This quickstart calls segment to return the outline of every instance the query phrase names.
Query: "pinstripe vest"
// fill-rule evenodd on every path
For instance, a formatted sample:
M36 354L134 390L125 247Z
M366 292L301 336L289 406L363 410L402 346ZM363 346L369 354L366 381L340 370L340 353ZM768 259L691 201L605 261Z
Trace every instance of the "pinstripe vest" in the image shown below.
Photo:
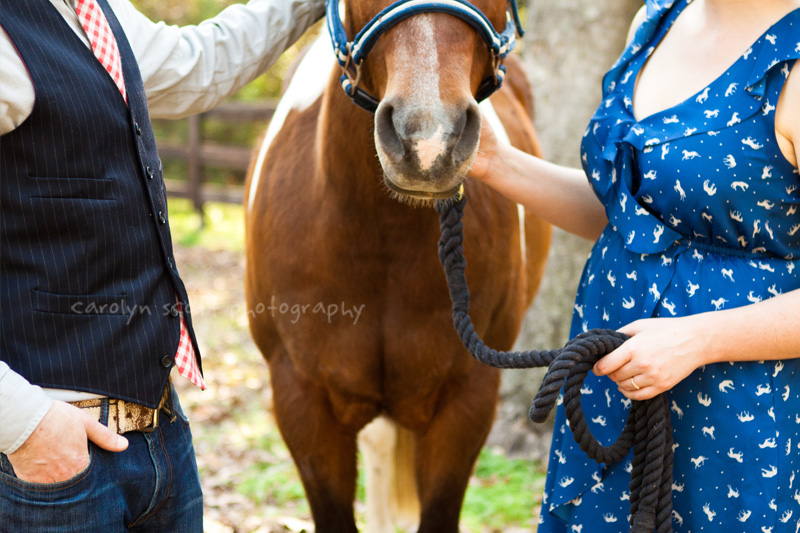
M174 307L176 293L185 308L188 329L198 354L184 287L175 266L167 217L166 196L142 82L134 55L116 17L105 0L98 0L118 43L129 102L129 108L108 73L47 0L0 0L3 26L15 44L32 77L36 98L31 116L17 129L0 137L0 356L10 367L37 385L90 392L155 406L166 383L179 340L179 319Z

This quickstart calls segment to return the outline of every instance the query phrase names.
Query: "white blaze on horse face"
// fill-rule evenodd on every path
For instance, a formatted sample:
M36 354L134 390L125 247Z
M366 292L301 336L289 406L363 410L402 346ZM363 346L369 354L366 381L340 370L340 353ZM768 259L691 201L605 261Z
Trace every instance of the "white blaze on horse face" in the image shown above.
M418 105L434 106L440 103L439 80L439 69L438 52L432 14L424 14L412 17L403 22L398 28L403 30L397 51L395 70L404 84L404 99Z
M302 111L311 106L323 93L328 81L331 70L335 64L335 58L330 52L330 42L328 36L323 32L311 45L297 68L271 120L259 151L250 186L248 201L248 212L252 209L264 163L270 146L281 129L288 115L291 110Z
M414 16L404 22L397 50L395 69L398 86L390 87L389 92L402 93L402 101L409 107L426 108L430 118L421 127L420 137L413 146L420 163L420 170L425 171L429 170L437 159L446 149L443 124L448 121L440 99L439 61L433 15L428 14Z
M415 150L420 163L421 170L425 171L429 169L443 150L442 136L444 131L444 127L440 124L431 139L422 139L418 141L415 146Z

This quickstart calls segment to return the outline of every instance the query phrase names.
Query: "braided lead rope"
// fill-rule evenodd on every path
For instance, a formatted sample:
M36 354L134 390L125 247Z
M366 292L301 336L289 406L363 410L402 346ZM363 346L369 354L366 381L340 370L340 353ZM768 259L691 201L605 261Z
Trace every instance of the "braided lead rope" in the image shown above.
M555 405L562 386L565 412L575 439L581 450L598 463L613 463L621 460L633 446L634 450L631 473L630 494L631 513L630 522L632 533L672 533L672 502L671 497L673 454L670 415L666 397L662 394L650 400L633 402L624 429L615 443L604 447L591 433L581 407L581 390L585 377L597 360L614 350L627 340L627 336L614 330L596 329L578 335L559 350L508 352L495 350L486 346L476 332L469 315L469 292L465 275L466 261L463 255L463 212L467 200L463 195L459 200L436 201L436 208L440 216L439 259L443 265L452 302L454 325L460 339L471 355L482 364L497 368L530 368L547 366L548 370L530 408L529 415L534 422L544 422Z

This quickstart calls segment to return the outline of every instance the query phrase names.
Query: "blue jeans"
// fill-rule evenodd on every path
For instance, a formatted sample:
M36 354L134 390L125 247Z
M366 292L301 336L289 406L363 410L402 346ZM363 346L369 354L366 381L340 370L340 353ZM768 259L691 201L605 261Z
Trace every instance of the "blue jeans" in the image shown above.
M158 428L151 432L130 432L126 434L130 446L123 452L108 452L89 442L90 463L86 469L69 480L52 484L37 484L18 480L5 454L0 454L0 533L44 533L67 532L104 533L139 532L168 533L203 533L203 502L189 424L179 405L177 395L173 391L174 417L173 421L162 409Z

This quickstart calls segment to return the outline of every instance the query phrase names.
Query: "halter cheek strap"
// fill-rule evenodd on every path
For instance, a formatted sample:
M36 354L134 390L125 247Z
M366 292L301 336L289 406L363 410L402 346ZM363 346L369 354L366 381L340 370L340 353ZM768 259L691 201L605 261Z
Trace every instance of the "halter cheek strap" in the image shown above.
M498 33L484 14L466 0L398 0L383 10L365 25L352 41L348 41L339 13L339 0L327 0L327 25L336 57L343 71L340 81L345 91L357 105L373 113L379 104L377 99L359 87L361 68L364 60L381 35L400 22L414 15L434 12L451 14L466 22L476 30L486 43L492 58L493 75L483 80L476 95L478 101L483 100L499 88L502 83L505 73L502 61L514 47L517 34L524 34L519 18L516 0L509 0L509 10L506 27L502 33Z

